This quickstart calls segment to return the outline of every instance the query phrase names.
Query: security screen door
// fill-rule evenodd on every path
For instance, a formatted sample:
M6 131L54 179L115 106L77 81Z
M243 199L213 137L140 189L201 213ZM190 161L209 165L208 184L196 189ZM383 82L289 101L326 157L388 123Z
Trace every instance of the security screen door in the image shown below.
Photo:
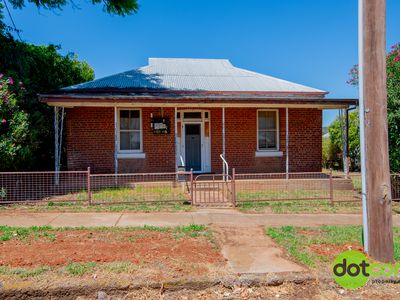
M185 161L186 171L190 171L191 167L194 171L201 171L201 124L185 124Z

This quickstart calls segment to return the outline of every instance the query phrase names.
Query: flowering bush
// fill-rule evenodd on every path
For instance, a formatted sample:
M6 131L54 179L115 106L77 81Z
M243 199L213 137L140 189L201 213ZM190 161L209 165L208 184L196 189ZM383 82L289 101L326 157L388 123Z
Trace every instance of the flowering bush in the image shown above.
M28 120L28 115L18 107L18 100L22 95L23 89L14 87L14 81L11 77L5 78L0 72L0 155L0 164L3 169L13 170L11 169L17 169L18 161L30 154L29 148L27 145L27 138L29 125Z

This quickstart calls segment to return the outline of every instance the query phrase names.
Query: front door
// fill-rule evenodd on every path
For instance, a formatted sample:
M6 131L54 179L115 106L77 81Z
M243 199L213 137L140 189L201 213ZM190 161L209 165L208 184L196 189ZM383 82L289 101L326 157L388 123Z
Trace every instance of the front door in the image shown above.
M185 162L186 170L189 171L193 168L193 171L202 171L201 150L201 124L185 124Z

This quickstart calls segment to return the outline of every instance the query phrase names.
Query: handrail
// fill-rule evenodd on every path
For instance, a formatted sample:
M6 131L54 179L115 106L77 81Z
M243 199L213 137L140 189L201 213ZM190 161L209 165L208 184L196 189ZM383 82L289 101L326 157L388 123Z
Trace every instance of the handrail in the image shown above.
M180 155L181 165L181 166L185 167L185 163L183 159L182 155Z
M225 154L220 154L220 158L222 159L223 163L223 174L225 178L224 178L226 182L228 180L229 172L229 167L228 163L225 158L224 155Z

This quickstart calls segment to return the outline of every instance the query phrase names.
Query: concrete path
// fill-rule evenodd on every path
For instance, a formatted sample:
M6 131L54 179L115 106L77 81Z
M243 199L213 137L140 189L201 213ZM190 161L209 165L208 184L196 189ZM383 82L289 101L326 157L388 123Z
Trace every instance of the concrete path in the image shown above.
M12 226L39 226L48 225L61 227L94 226L141 226L145 225L162 226L171 226L195 224L201 224L208 225L213 224L221 226L237 226L241 227L256 226L282 226L286 225L301 226L340 225L360 225L362 221L361 215L351 214L252 214L242 213L232 209L201 209L191 212L169 213L65 213L53 213L55 212L43 213L9 212L0 212L0 224ZM393 222L395 226L400 226L400 216L396 214L393 218Z
M229 270L235 273L247 273L294 272L299 272L306 271L300 266L284 258L282 249L278 248L271 238L265 235L263 226L249 227L228 227L212 226L221 247L221 251L223 255L227 260Z

